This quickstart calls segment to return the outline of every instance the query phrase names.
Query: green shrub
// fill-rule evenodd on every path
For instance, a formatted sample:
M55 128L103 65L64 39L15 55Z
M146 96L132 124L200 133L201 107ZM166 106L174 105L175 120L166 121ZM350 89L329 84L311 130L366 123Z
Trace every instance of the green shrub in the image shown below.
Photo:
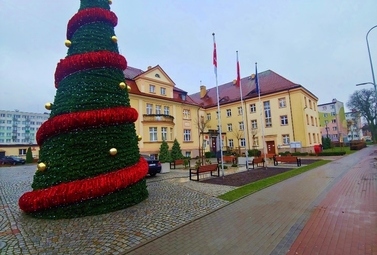
M31 147L28 147L26 155L26 163L33 163L33 158L32 154Z
M209 152L205 152L205 158L215 158L216 156L217 155L213 152L211 151Z
M181 150L179 142L175 138L172 148L171 153L170 157L171 155L171 160L183 159L184 157Z
M162 163L170 162L171 160L170 152L169 151L169 147L166 141L164 139L161 145L160 144L159 157L159 161Z
M261 151L260 151L257 149L252 149L248 150L248 156L259 157L261 156Z

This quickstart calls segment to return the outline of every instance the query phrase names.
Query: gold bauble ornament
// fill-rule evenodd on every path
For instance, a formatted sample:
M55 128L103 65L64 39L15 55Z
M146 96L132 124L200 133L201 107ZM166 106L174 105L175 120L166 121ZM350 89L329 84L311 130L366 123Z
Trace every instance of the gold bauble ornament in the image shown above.
M131 90L131 88L128 84L127 86L127 91L130 92Z
M112 36L111 38L114 43L116 43L118 40L116 36Z
M70 47L71 45L71 41L69 40L65 40L65 45L66 47Z
M142 140L142 136L140 135L137 136L139 142L140 141Z
M111 156L112 155L113 156L117 154L117 149L115 148L111 148L109 152Z
M127 86L125 82L121 82L120 81L119 86L121 89L125 89Z
M46 169L46 164L44 163L40 163L37 165L37 169L40 171L45 171Z
M52 106L52 103L47 103L46 102L45 107L47 110L51 110Z

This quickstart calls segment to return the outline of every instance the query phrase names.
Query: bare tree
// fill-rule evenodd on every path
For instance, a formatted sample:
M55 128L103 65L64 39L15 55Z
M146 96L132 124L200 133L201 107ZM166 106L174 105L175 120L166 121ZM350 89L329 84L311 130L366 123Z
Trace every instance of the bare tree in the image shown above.
M240 141L243 137L244 135L244 131L242 130L233 130L233 132L232 132L236 138L237 139L238 149L238 155L241 155L241 150Z
M348 107L355 110L359 112L362 117L364 117L367 122L367 123L371 130L372 135L372 139L376 142L377 136L376 124L377 116L377 111L376 106L377 108L375 90L373 89L363 89L361 90L355 91L350 97L349 101L347 103L347 107Z
M200 116L195 122L196 127L197 126L199 133L198 131L199 141L199 156L200 154L201 163L204 164L204 146L203 148L204 139L203 135L206 130L208 126L209 120L204 118L204 116Z

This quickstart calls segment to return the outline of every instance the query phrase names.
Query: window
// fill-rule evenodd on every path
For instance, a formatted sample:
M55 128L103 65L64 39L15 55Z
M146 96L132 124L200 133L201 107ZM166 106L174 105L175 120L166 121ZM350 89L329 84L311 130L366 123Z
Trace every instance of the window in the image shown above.
M239 123L239 130L244 130L244 122L242 121L240 122Z
M307 113L306 116L307 125L309 125L309 117Z
M183 111L183 118L186 119L190 119L191 118L190 111L191 110L185 109Z
M264 103L263 101L264 109L265 119L265 123L266 127L272 127L272 121L271 114L270 103L269 101L265 101Z
M161 105L156 105L156 114L161 114Z
M312 109L312 102L309 98L309 108Z
M185 154L186 159L187 158L191 158L191 151L186 151Z
M150 141L157 141L157 127L150 127L149 130L150 137Z
M153 85L149 85L149 92L151 93L155 93L155 86Z
M304 99L305 107L307 107L307 98L305 96Z
M229 123L227 125L227 131L230 132L232 131L232 125L233 124Z
M219 113L220 112L216 111L216 119L220 118L219 117Z
M338 130L337 129L336 125L335 127L332 127L333 132L334 131Z
M240 145L241 147L245 147L246 145L246 143L245 138L241 138L240 141Z
M191 130L187 129L184 129L184 139L182 140L186 141L184 142L191 141Z
M250 104L250 113L255 113L256 111L256 105L254 104Z
M277 100L279 100L279 108L285 108L286 106L286 99L285 98L281 98Z
M238 107L238 115L243 115L243 111L242 107Z
M227 117L231 117L232 116L231 109L227 109L226 111Z
M290 144L290 139L288 134L284 134L283 136L282 134L282 141L284 145L286 145Z
M315 120L315 126L318 127L318 121L316 117Z
M316 143L316 138L314 133L312 134L313 138L313 142Z
M173 128L170 128L170 140L173 140Z
M326 113L324 113L324 117L328 117L328 114Z
M162 95L166 95L166 89L161 87L160 90L160 94Z
M314 126L314 120L313 116L309 117L311 118L311 125Z
M168 106L164 106L164 113L165 115L169 115L170 114L170 110Z
M232 148L234 147L234 143L233 139L229 139L228 141L228 145L231 149Z
M309 144L313 143L312 142L310 133L308 134L309 140Z
M251 120L251 125L252 129L257 129L257 120Z
M281 124L282 125L288 125L288 119L287 115L282 115L284 116L280 116Z
M330 105L331 109L335 109L335 105L331 105L331 107Z
M19 149L19 155L26 155L26 151L28 150L24 149Z
M146 114L153 114L153 105L148 103L146 105Z
M336 112L331 112L332 117L333 116L336 116Z
M162 140L166 141L167 139L167 127L161 127L161 136Z
M207 120L211 120L211 113L207 113Z

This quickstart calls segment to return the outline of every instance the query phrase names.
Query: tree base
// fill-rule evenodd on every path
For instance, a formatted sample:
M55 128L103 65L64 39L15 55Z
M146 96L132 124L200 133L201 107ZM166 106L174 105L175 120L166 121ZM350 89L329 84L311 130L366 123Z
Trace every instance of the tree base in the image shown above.
M142 180L126 188L110 194L106 196L100 197L69 205L65 206L62 206L43 211L31 213L27 214L35 218L54 219L65 219L82 217L107 213L115 211L129 207L139 203L144 200L148 197L148 193L145 179Z

